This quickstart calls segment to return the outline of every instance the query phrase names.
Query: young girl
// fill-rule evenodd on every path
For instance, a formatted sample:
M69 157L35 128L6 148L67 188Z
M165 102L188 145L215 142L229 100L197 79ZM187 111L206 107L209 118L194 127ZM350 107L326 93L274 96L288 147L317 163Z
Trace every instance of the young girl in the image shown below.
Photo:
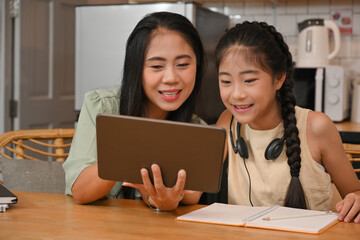
M293 65L292 58L287 45L275 28L264 23L252 22L245 22L235 26L224 34L217 45L216 53L220 91L222 100L227 109L223 113L220 117L217 124L228 130L229 134L227 145L227 150L229 163L228 174L228 200L230 204L252 205L256 206L279 205L300 208L323 210L330 210L332 194L331 179L344 199L338 203L336 207L339 212L339 220L360 222L360 184L345 154L340 136L336 128L332 122L325 114L298 107L293 92Z
M98 90L87 93L80 115L75 135L71 147L69 156L63 165L66 175L66 194L72 195L76 202L82 204L92 202L105 196L133 198L126 187L121 183L100 179L98 175L96 141L96 129L95 122L97 114L106 113L126 115L204 124L194 113L199 94L204 65L204 53L202 44L198 33L192 24L182 15L165 12L149 14L139 22L129 37L127 43L121 91L119 88ZM145 185L126 184L130 186L135 186L141 190L142 198L151 206L164 210L171 210L176 208L180 201L186 203L183 192L185 181L185 171L180 171L176 185L172 188L167 188L163 185L159 165L152 166L155 185L151 183L148 173L145 169L141 170Z

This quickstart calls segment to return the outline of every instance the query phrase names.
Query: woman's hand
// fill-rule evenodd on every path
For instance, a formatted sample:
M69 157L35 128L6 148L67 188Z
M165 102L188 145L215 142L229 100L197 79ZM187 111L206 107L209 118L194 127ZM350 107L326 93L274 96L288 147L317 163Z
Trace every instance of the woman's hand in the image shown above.
M179 203L184 197L184 185L185 187L186 174L185 170L180 170L178 173L177 181L175 185L171 188L166 187L163 183L160 167L156 164L151 165L152 174L153 172L154 186L152 183L149 176L147 169L141 169L141 173L143 184L122 183L123 185L139 189L142 195L143 200L147 203L147 199L152 206L165 211L170 211L176 209Z
M339 221L350 222L353 218L355 223L360 223L360 191L358 191L347 194L343 200L336 204L336 208L339 213Z

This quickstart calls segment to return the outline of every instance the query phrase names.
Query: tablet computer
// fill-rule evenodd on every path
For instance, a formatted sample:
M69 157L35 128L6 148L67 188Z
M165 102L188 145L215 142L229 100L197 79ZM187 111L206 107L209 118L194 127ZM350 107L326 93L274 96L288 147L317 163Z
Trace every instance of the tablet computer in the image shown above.
M214 193L218 192L220 188L222 171L222 167L226 134L225 129L219 127L172 121L108 114L99 114L96 119L97 148L98 162L98 173L100 178L115 181L135 183L143 183L140 172L141 168L146 168L150 173L150 177L152 181L151 165L155 163L159 165L161 170L164 184L168 187L172 187L176 183L178 171L182 169L186 171L186 178L185 189Z

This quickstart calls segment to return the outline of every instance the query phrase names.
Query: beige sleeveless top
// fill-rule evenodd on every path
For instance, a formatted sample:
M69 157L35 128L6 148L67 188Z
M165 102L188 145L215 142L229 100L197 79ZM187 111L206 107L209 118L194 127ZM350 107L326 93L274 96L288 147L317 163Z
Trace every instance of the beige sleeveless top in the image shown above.
M273 139L282 137L284 132L282 121L276 128L269 130L253 130L246 124L241 125L241 135L244 139L247 145L249 154L249 158L245 160L251 179L251 199L254 206L259 206L284 205L285 196L291 179L290 170L285 152L286 148L285 145L282 152L278 158L274 160L266 160L264 156L265 149ZM332 190L331 182L329 174L322 170L312 157L307 143L306 132L307 117L309 110L299 107L295 107L296 112L297 126L299 130L299 136L301 143L301 161L300 178L305 194L308 209L319 210L330 210L331 206ZM228 179L228 200L229 204L250 205L249 196L249 179L244 164L244 160L237 154L235 155L230 142L230 138L228 138L228 156L229 160ZM232 129L234 135L236 132L236 126L237 122L233 120Z

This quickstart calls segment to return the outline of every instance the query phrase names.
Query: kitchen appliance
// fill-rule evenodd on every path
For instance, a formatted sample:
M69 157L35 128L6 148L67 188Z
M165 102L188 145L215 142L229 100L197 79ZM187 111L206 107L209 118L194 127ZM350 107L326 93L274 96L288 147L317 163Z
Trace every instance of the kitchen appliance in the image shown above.
M335 122L339 122L349 117L350 111L350 103L349 105L350 97L350 79L345 74L344 68L340 66L329 66L323 67L301 68L295 68L294 75L294 86L295 94L298 106L308 108L317 111L324 112L329 118Z
M125 48L127 39L136 24L148 13L160 11L167 11L180 14L188 18L194 25L198 31L203 43L207 58L208 66L203 77L202 95L200 101L199 113L202 118L209 123L215 123L218 117L225 108L221 100L219 92L214 52L218 40L228 26L228 16L202 7L198 4L191 2L166 2L162 3L157 2L153 3L137 3L112 5L76 6L76 34L75 57L75 110L80 111L85 93L98 88L105 88L119 86L121 85L123 63L125 55Z
M296 65L298 67L323 67L329 65L329 61L336 56L340 49L341 40L340 36L340 32L338 27L333 20L315 19L308 19L298 24L299 31L298 50L298 57ZM329 41L330 43L329 34L330 29L333 33L334 37L334 48L332 52L330 52L329 47Z

